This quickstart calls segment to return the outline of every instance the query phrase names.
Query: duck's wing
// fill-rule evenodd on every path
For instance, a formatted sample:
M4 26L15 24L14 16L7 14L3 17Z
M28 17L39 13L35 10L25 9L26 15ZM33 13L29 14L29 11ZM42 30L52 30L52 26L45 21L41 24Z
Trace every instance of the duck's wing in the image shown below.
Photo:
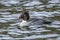
M32 18L31 17L30 22L32 25L39 25L43 24L43 20L42 19Z
M44 19L32 18L31 17L30 22L32 25L36 25L47 24L51 24L51 21L49 21Z

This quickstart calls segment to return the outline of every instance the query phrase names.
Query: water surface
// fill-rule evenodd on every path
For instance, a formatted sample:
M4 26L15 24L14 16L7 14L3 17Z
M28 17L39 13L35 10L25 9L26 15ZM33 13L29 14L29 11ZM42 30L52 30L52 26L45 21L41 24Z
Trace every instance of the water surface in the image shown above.
M2 39L7 40L7 39L18 40L22 39L25 40L60 40L60 0L48 0L50 1L46 0L24 0L26 1L22 0L8 0L10 1L6 0L1 0L0 3L0 40L4 40ZM35 20L35 23L32 22L33 25L31 25L29 26L30 30L28 30L28 29L24 31L20 29L18 29L19 25L17 25L21 22L20 21L18 18L22 12L22 9L24 8L29 11L30 17L33 18L38 19L36 18L40 19L44 19L52 21L52 23L50 24L41 24L43 25L38 24L38 22L41 23L39 22L40 20L39 21Z

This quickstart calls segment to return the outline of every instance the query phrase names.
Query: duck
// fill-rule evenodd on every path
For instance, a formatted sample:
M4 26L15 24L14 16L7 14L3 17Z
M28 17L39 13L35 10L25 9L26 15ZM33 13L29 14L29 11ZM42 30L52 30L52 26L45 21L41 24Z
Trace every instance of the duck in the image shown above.
M38 25L45 24L51 24L51 21L43 19L31 18L30 17L29 13L26 11L25 11L20 15L19 19L23 19L22 20L20 24L20 27L28 26L32 23L34 23L31 25L38 24ZM33 20L34 21L32 21L32 20Z

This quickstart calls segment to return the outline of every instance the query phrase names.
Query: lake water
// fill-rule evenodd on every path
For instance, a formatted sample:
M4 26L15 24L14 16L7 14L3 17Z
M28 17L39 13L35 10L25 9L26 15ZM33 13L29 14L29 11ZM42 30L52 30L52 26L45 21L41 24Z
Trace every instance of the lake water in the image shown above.
M50 1L46 0L0 0L0 40L60 40L60 0L48 0ZM29 26L30 30L23 30L25 31L18 29L19 25L17 25L21 22L20 21L18 18L22 12L22 9L25 9L29 11L30 17L30 18L34 18L37 19L36 18L40 19L44 19L52 21L52 23L50 24L43 24L41 25L37 22L40 22L36 20L35 22L36 23L31 23L34 25L31 25Z

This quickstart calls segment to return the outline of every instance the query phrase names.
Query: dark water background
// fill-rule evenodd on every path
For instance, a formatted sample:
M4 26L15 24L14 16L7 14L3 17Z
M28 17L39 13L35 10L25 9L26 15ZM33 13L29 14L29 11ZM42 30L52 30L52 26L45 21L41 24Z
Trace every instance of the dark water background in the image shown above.
M7 39L14 40L60 40L60 0L0 0L0 40L9 40ZM50 24L37 25L35 24L28 26L32 29L31 30L27 30L23 31L17 28L19 27L18 24L20 23L18 19L19 16L22 11L22 7L23 8L29 11L30 17L33 18L44 19L52 21L52 23ZM40 22L36 20L37 22L36 23Z

